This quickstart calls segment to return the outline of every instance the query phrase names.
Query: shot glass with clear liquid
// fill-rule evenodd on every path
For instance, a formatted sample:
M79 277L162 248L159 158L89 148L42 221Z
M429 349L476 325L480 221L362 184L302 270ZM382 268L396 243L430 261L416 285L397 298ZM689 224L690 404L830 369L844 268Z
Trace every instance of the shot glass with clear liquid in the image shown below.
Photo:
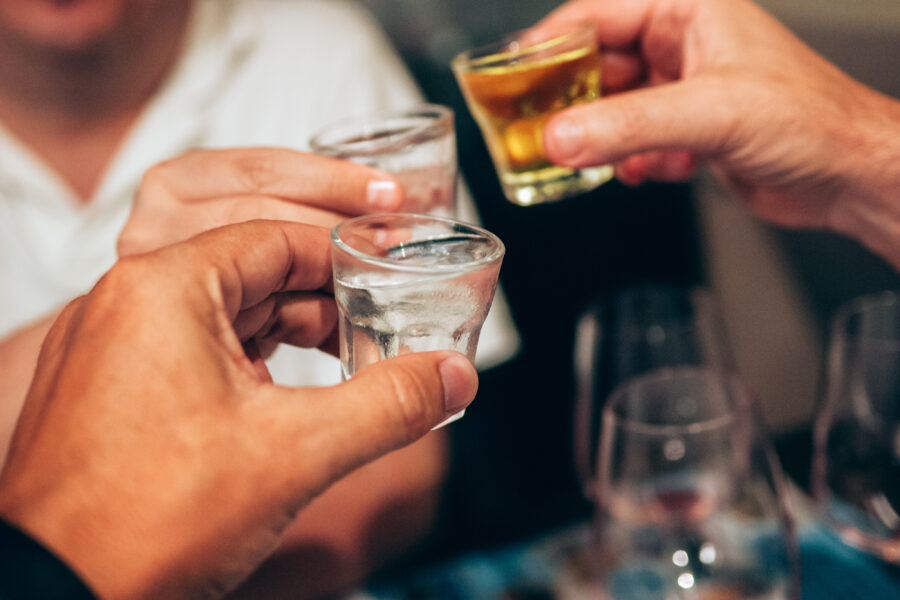
M512 203L530 205L553 201L591 190L612 178L612 166L599 166L574 169L555 165L546 158L543 145L543 128L552 114L573 105L599 98L601 93L601 58L593 24L575 23L557 29L547 38L535 38L535 32L527 30L511 34L499 42L465 52L454 58L451 65L468 106L484 137L506 196Z
M481 328L492 302L505 249L499 238L486 230L451 219L411 214L382 214L358 217L344 222L332 229L331 236L335 295L339 311L340 358L343 379L349 378L366 365L406 353L440 350L455 350L474 360ZM461 411L444 423L463 416Z
M404 185L405 200L401 210L408 213L425 214L454 218L457 214L457 184L458 172L453 112L450 108L435 104L421 104L402 111L379 114L336 122L327 126L309 140L312 152L367 165L392 174Z

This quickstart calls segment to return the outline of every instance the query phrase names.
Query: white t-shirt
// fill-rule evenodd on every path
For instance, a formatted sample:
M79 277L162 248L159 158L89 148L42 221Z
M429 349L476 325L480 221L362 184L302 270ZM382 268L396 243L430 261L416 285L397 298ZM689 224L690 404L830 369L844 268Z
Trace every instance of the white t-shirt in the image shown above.
M132 199L143 172L153 164L197 147L282 146L306 150L310 135L334 120L412 105L422 97L403 65L370 16L355 4L339 0L196 0L182 56L160 92L152 99L103 177L89 205L79 205L73 193L57 175L5 130L0 130L0 338L38 318L85 291L116 261L115 241L129 213ZM322 352L283 347L269 361L276 380L286 384L325 385L339 380L338 361ZM483 368L508 359L518 348L518 338L502 296L498 295L479 342L478 364ZM463 216L475 221L476 215L469 199L462 198Z

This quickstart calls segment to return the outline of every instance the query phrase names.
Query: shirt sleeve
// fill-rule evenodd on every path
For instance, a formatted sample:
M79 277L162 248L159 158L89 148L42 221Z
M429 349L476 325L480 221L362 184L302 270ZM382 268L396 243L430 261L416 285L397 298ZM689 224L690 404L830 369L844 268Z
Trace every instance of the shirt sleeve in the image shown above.
M20 530L0 519L0 598L6 600L95 600L96 596L90 590L69 567L46 548Z

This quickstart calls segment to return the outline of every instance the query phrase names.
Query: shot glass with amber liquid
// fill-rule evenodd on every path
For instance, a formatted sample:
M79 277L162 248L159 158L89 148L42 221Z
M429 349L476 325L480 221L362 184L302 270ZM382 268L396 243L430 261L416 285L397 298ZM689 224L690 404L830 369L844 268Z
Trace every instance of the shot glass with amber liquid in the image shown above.
M552 164L546 157L543 144L543 128L552 114L570 106L599 98L601 93L601 58L593 24L574 23L562 29L556 29L550 37L535 38L535 33L528 30L512 34L499 42L462 53L452 61L452 68L470 109L485 139L506 197L512 202L524 206L553 201L594 189L612 177L613 169L609 165L573 169Z

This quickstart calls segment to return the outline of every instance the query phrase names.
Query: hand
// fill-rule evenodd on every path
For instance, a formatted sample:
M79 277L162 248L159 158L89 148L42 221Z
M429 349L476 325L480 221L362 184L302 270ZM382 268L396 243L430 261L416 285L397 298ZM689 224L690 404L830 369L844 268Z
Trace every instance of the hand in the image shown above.
M47 337L0 483L0 515L48 546L73 567L100 597L205 597L223 593L251 571L274 547L295 514L333 481L364 463L413 441L471 401L478 383L474 368L464 356L451 352L411 354L364 368L352 380L330 388L292 389L273 385L252 348L259 339L274 336L302 345L316 345L331 335L337 312L328 293L331 270L327 230L302 224L255 222L220 229L163 250L121 260L88 295L67 306Z
M132 211L119 237L118 250L120 257L153 250L220 226L257 219L268 219L302 222L330 228L348 217L369 212L390 212L398 209L403 201L402 187L392 176L364 166L337 159L287 149L258 147L220 150L198 150L158 164L147 171L136 194Z
M785 226L827 227L856 237L900 266L897 230L900 226L900 209L892 205L900 175L900 103L857 83L815 53L761 9L745 0L573 0L547 17L537 28L551 28L563 20L587 19L597 23L600 43L607 49L604 79L612 96L567 110L549 121L545 131L546 150L553 161L569 166L615 163L621 180L636 184L646 179L679 180L689 177L697 159L709 159L715 172L728 181L759 216Z

